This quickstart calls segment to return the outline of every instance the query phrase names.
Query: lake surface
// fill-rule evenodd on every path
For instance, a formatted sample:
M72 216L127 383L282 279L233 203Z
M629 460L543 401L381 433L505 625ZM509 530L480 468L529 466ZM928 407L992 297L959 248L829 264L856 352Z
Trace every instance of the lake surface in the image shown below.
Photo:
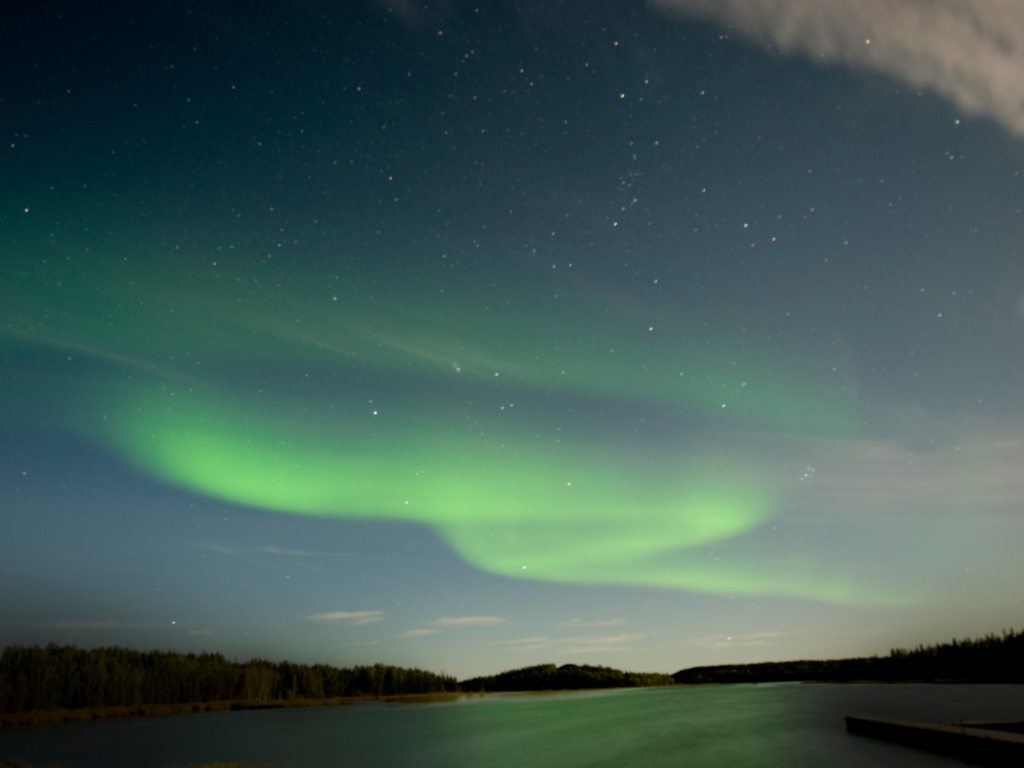
M964 765L959 761L845 733L843 714L861 714L952 722L964 720L1024 720L1024 685L821 685L771 684L624 690L548 695L494 695L436 704L362 703L331 708L246 711L4 729L0 734L0 760L21 760L36 768L55 763L83 768L178 767L216 761L238 763L247 768L343 766L491 767L664 766L695 768L766 766L847 768Z

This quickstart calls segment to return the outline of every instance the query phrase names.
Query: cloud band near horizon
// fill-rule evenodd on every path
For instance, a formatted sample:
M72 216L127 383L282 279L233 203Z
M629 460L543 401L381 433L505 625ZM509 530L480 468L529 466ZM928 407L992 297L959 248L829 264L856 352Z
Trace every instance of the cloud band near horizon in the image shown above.
M383 612L378 610L372 610L370 611L335 611L314 613L305 617L309 620L324 622L331 622L344 621L352 624L359 625L373 623L382 620L384 616Z

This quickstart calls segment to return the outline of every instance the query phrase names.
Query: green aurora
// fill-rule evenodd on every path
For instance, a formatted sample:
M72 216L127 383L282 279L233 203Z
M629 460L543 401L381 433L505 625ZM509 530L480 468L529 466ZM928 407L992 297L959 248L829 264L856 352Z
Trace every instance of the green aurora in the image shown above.
M657 301L654 312L672 333L629 330L629 320L601 308L526 305L527 290L492 304L457 283L420 285L415 294L391 295L369 277L267 278L220 263L198 271L94 259L86 266L70 260L10 270L4 313L7 343L26 352L84 357L93 362L92 385L64 392L62 408L41 407L88 440L99 442L154 477L200 494L246 506L297 514L411 521L433 527L474 566L504 576L565 582L645 585L718 593L775 594L844 603L881 600L879 594L807 564L752 565L749 556L704 563L698 552L751 532L776 516L786 494L757 455L718 451L702 435L704 422L739 429L838 437L854 432L854 406L841 385L778 373L781 366L747 347L703 349L687 335L698 320ZM642 446L612 430L591 430L587 413L663 413L692 425L693 439ZM571 402L577 415L563 433L544 422L544 398ZM800 372L799 357L784 366Z

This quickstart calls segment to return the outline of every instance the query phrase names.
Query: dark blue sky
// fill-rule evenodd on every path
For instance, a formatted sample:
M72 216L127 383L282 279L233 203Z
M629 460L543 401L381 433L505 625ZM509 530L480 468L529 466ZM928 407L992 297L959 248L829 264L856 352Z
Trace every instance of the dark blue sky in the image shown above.
M0 34L0 388L1 642L67 642L190 649L341 664L385 661L469 675L549 660L669 671L699 663L864 654L1014 626L1021 610L1016 545L1023 533L1024 268L1019 243L1024 196L1020 70L1024 65L1024 14L973 2L858 2L830 14L802 0L478 4L402 2L329 4L16 5Z

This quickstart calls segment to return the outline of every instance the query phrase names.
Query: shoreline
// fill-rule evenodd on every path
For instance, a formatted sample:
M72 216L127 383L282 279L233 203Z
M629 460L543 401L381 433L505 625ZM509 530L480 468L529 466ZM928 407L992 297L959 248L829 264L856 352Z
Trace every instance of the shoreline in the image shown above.
M531 689L516 691L466 691L408 694L376 695L266 701L235 700L128 706L110 706L69 708L6 713L0 713L0 728L42 726L103 720L241 711L343 706L364 703L434 703L453 702L462 699L504 694L545 695L604 690L628 690L655 686L564 689ZM694 683L680 683L668 687L693 688L738 685L766 685L779 683L801 685L953 685L1000 684L980 681L936 679L902 680L807 680L722 681Z
M474 693L458 692L403 694L373 696L335 697L316 699L296 699L260 702L256 701L235 700L170 704L154 704L131 706L109 706L70 708L7 713L0 713L0 728L54 725L68 723L139 717L157 717L178 715L257 710L342 706L360 703L378 702L385 703L439 703L479 695Z

